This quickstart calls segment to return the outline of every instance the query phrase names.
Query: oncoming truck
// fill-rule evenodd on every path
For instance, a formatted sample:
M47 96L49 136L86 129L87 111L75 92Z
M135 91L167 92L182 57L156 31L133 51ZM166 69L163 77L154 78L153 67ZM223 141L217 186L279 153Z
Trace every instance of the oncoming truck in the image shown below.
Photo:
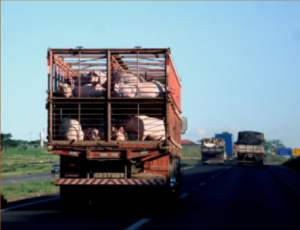
M226 155L226 146L225 142L223 138L206 138L202 139L201 151L202 157L202 164L214 163L223 164L224 164Z
M63 202L70 203L75 201L88 202L98 197L105 191L119 190L124 187L137 188L152 188L159 191L159 195L178 195L181 187L181 170L180 166L181 152L181 135L187 125L186 118L181 116L181 81L178 74L169 48L148 48L92 49L78 48L55 49L49 48L47 53L48 67L48 95L46 107L48 111L48 150L55 154L60 155L60 178L55 180L55 185L60 186L60 197Z
M264 153L265 145L264 134L259 132L249 131L238 132L238 139L236 143L235 144L235 151L237 152L238 162L238 166L243 166L245 162L246 163L255 163L258 167L263 167L264 162Z

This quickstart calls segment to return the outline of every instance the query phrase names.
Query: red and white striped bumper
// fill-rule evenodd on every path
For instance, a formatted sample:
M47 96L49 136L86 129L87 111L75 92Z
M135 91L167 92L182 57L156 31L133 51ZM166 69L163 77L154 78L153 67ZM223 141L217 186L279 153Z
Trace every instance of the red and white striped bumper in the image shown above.
M165 181L163 180L158 180L138 179L56 179L55 181L55 185L165 185Z

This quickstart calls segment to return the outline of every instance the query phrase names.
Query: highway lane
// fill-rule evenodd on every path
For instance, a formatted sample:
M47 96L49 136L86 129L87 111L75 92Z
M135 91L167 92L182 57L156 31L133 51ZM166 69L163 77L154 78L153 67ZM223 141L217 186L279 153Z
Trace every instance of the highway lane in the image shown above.
M22 207L5 211L1 214L2 229L66 229L126 229L130 230L139 229L220 229L299 229L300 223L300 196L293 190L275 176L273 171L279 170L279 166L266 166L260 169L250 165L244 167L211 165L188 167L184 172L186 179L178 205L172 210L167 210L160 208L153 209L146 198L136 202L132 201L128 203L113 204L109 210L101 210L101 207L67 211L62 208L58 198L50 201ZM289 177L288 172L281 172L281 177ZM17 202L9 206L22 204L22 202ZM48 199L55 196L39 198Z

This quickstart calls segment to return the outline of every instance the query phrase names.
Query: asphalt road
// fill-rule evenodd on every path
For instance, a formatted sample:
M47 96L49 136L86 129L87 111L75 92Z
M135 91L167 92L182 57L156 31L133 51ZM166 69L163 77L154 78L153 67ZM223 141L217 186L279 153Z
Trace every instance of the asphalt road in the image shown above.
M18 229L39 229L48 230L70 229L74 230L91 229L123 229L130 230L139 229L143 230L190 229L218 229L243 230L272 229L299 230L300 222L300 194L297 185L300 172L284 169L280 166L267 165L263 169L248 165L241 167L230 165L221 166L217 165L200 165L184 169L184 173L186 180L177 206L173 209L167 209L150 205L147 197L137 200L133 199L126 203L116 203L105 209L101 205L89 207L85 209L64 210L57 195L43 197L12 203L1 207L1 226L3 230ZM102 197L106 200L114 198Z

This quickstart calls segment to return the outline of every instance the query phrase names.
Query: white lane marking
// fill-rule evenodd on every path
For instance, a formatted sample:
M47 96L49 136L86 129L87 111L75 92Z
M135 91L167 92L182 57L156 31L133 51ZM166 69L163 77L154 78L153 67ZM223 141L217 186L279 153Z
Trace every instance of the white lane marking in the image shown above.
M54 200L61 198L58 196L59 197L49 198L51 199L42 200L38 201L25 204L20 205L7 208L3 209L1 209L1 213L2 212L9 210L18 208L31 205L39 203L41 203Z
M185 170L196 167L194 166L187 166L189 167L182 168L182 170Z
M133 230L137 229L149 221L151 220L147 218L144 218L140 220L129 227L123 230Z
M203 186L207 183L203 182L199 185L202 186Z
M232 166L229 166L225 169L228 169Z
M211 176L212 179L216 178L214 177L216 176Z
M188 193L185 193L183 194L178 198L183 199L189 195Z

